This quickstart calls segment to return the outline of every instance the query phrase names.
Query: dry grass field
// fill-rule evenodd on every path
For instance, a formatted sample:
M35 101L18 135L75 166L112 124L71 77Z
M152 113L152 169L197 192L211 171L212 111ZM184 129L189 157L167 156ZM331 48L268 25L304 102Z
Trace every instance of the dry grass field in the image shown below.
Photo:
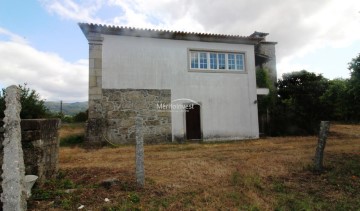
M57 180L49 181L43 188L35 188L33 196L29 203L29 210L76 210L83 204L83 210L106 210L110 211L119 210L360 210L360 125L350 125L332 124L331 130L325 150L324 162L326 169L322 174L312 172L312 159L314 155L318 137L283 137L225 143L205 143L169 144L145 146L145 166L146 184L144 189L138 188L135 183L135 146L126 146L115 148L104 148L96 150L88 150L78 147L61 147L60 152L60 172ZM115 178L119 181L109 187L101 185L102 180ZM63 138L69 130L62 131ZM110 199L107 203L104 198Z
M80 135L84 134L85 130L84 125L83 123L73 123L69 124L65 123L66 124L62 124L61 129L60 127L59 134L60 138L64 138L75 135Z

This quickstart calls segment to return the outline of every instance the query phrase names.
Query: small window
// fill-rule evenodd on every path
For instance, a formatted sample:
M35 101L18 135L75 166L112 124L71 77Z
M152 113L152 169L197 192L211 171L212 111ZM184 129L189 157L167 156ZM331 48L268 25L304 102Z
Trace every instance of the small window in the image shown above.
M200 53L197 52L191 52L191 68L194 69L199 68L198 54Z
M236 54L236 69L239 70L244 70L244 63L243 54Z
M235 54L228 54L228 69L230 70L234 70L236 65L235 64Z
M200 69L207 69L207 53L203 52L200 52Z
M223 53L219 54L218 53L219 61L219 69L226 69L226 65L225 54L221 54Z
M218 59L217 58L217 53L210 53L210 69L218 69L217 64Z
M222 70L227 71L225 70L238 71L245 71L244 58L244 54L242 53L231 53L217 52L195 51L190 51L190 67L191 69L212 70Z

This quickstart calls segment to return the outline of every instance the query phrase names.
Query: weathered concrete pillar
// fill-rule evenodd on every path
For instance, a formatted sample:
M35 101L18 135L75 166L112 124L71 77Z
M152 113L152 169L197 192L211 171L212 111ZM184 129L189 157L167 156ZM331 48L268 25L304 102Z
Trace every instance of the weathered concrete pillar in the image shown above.
M2 184L3 194L2 192L1 200L3 203L3 211L19 211L26 210L26 192L24 186L25 169L24 165L23 152L21 144L21 130L20 121L21 123L20 114L21 109L20 98L20 91L18 87L14 86L11 86L6 89L6 97L5 99L6 105L4 124L5 131L3 144L4 148L4 158L2 167L3 171L2 178L3 179Z
M103 140L104 130L105 125L102 104L102 50L103 38L100 34L94 33L95 34L90 34L87 37L89 44L89 101L88 99L89 109L88 120L87 124L86 139L89 145L100 145Z
M141 117L136 117L136 123L135 121L136 129L136 178L137 184L141 187L143 187L145 183L144 161L144 153L143 138L142 127L143 121Z
M323 170L323 155L325 147L329 129L330 125L330 122L328 121L321 121L320 126L320 130L318 140L318 144L316 150L314 164L314 170L319 172Z

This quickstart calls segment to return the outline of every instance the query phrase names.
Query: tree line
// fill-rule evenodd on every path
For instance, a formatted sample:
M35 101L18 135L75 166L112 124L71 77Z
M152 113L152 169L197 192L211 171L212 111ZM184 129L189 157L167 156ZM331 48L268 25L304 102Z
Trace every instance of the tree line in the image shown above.
M30 119L53 118L60 118L64 122L70 123L71 122L85 122L87 119L87 111L78 113L73 116L69 116L59 113L50 112L48 108L45 105L45 101L41 99L39 94L34 89L30 89L26 84L22 85L18 85L20 92L20 100L22 108L21 110L20 117L22 119ZM5 97L6 93L4 88L0 93L0 119L4 118L5 102Z
M266 69L257 69L257 83L259 87L268 87L271 93L265 97L260 97L259 102L259 115L269 115L267 133L271 135L308 135L317 133L320 120L349 122L354 123L360 122L360 53L357 57L353 58L348 67L350 74L350 79L345 79L339 78L330 80L321 75L304 70L283 74L282 80L280 78L274 86L269 82Z

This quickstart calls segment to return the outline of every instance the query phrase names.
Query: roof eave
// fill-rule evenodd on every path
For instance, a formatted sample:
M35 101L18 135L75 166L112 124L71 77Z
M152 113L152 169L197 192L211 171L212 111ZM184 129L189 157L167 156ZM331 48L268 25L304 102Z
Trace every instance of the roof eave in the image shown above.
M230 43L255 45L262 41L258 38L245 37L228 35L220 35L197 33L192 33L180 32L157 30L150 30L130 28L124 27L112 26L112 27L94 24L80 23L79 22L79 26L84 34L89 41L90 35L91 37L95 34L116 35L125 36L140 37L144 37L162 39L185 40L190 41L213 42Z
M269 44L274 45L278 44L278 42L264 41L259 42L262 44Z

